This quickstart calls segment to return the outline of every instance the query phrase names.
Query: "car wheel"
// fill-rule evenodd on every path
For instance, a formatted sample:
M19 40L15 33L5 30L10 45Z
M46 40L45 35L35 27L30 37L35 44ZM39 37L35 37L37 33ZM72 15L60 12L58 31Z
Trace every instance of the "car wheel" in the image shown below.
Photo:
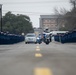
M37 44L37 42L34 43Z
M27 44L27 42L24 43Z

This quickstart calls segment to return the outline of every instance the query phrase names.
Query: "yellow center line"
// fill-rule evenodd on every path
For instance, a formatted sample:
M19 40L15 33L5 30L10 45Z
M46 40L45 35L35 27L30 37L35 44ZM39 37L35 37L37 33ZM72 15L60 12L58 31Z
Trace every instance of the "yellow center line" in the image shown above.
M41 50L37 48L36 51L40 51Z
M34 75L53 75L51 70L48 68L38 68L34 69Z
M39 46L38 46L35 48L39 48Z
M35 57L42 57L42 54L38 53L37 54L36 52Z
M36 46L36 51L40 51L40 50L39 46Z

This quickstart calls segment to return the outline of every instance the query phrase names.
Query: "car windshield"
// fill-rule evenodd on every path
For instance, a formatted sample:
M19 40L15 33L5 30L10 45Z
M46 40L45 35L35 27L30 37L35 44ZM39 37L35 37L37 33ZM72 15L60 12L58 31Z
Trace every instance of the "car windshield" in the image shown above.
M25 37L35 37L35 35L28 35Z

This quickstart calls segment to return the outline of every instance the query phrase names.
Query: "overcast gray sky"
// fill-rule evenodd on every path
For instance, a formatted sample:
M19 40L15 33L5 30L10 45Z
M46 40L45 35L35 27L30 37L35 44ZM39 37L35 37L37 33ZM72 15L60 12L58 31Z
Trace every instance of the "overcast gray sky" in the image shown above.
M66 10L70 10L71 8L71 3L70 5L69 0L0 0L0 4L4 4L2 5L3 9L3 16L6 12L11 11L12 11L13 14L21 14L28 15L30 18L33 24L33 27L39 27L39 21L40 15L46 14L44 15L49 14L50 14L50 15L54 13L54 9L55 7L59 9L61 8L65 8Z

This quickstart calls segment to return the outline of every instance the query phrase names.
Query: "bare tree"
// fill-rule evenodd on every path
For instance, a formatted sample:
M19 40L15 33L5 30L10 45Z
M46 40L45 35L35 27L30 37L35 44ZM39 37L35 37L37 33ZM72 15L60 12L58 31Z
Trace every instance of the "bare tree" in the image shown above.
M60 14L58 8L56 7L55 6L54 11L55 15L59 15Z
M68 11L64 8L60 8L59 10L56 6L54 9L55 16L56 15L57 15L57 19L56 19L58 31L59 30L63 29L63 26L65 22L64 19L65 21L64 16L67 12ZM64 27L65 27L65 26L64 25Z
M60 8L59 10L56 6L54 9L55 16L56 15L63 15L67 13L67 10L64 8Z
M64 8L60 8L60 13L61 15L65 15L67 12L68 11Z
M74 7L75 9L76 7L76 0L70 0L70 2Z

